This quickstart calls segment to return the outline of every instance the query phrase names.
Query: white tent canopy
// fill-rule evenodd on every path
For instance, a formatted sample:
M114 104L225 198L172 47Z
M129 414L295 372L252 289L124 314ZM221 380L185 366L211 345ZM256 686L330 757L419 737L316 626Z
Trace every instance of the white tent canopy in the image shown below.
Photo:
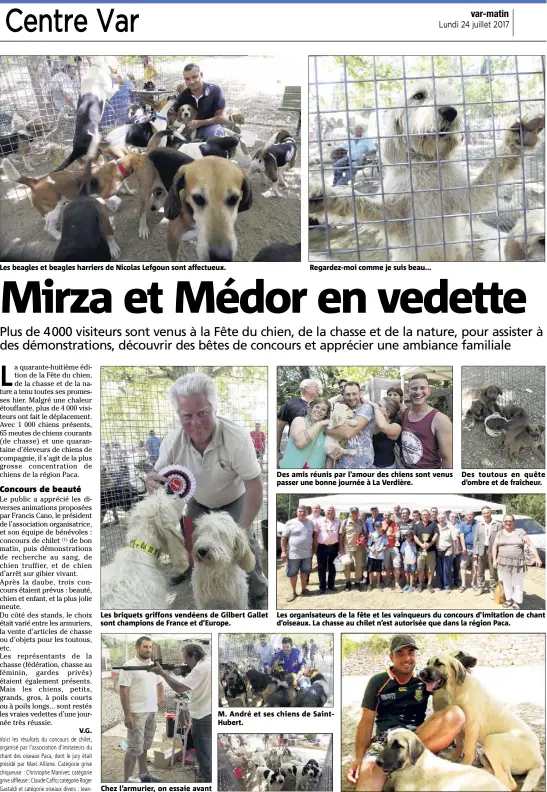
M394 505L399 504L402 508L407 506L410 510L428 508L435 506L441 511L451 510L463 513L471 509L478 514L483 506L489 506L495 514L505 514L505 507L501 504L454 494L407 494L399 492L390 494L344 495L337 495L299 499L299 505L309 506L319 504L324 511L328 506L334 506L337 514L341 512L348 512L351 507L356 506L361 511L370 511L370 507L377 507L381 513L386 508L392 509Z
M425 373L429 379L453 380L453 368L450 366L424 366L420 367L413 366L411 367L400 367L401 378L408 382L411 376L417 373Z

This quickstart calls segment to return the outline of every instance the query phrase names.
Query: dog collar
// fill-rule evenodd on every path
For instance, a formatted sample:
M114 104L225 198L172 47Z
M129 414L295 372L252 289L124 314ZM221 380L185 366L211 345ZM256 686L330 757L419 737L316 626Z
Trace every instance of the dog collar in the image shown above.
M163 120L167 121L169 119L165 116L157 115L155 115L155 120L160 119L158 120Z
M125 168L117 162L116 161L116 165L119 171L123 177L124 179L128 177L128 174Z
M126 545L129 547L140 550L154 557L159 557L160 553L158 549L147 543L141 540L132 540Z

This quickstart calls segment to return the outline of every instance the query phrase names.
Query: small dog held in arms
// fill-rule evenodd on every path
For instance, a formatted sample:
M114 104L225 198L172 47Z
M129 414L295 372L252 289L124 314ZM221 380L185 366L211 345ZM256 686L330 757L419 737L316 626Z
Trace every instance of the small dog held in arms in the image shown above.
M256 561L245 532L232 518L227 512L215 512L203 515L195 521L193 533L193 552L194 568L192 576L192 586L196 607L200 610L210 610L218 608L248 610L248 587L247 574L253 571Z
M310 189L310 213L321 220L325 217L355 218L361 222L375 224L380 244L385 245L388 259L392 261L478 261L500 260L498 245L491 242L494 237L497 242L499 232L483 223L476 213L495 212L498 200L498 185L520 179L522 158L533 152L545 124L544 116L512 118L503 123L505 130L502 141L497 142L494 156L480 162L480 167L470 170L469 163L455 158L464 141L464 122L460 98L453 87L441 80L408 82L405 92L385 115L382 133L381 158L384 174L382 194L347 196L348 188L337 194L337 188L328 188L325 196L321 186Z
M355 411L350 408L346 405L342 403L337 403L332 411L330 418L330 422L326 428L331 429L344 425L353 427L357 426L357 421L355 418ZM346 449L343 444L345 441L340 442L333 437L325 436L324 447L327 455L332 456L333 451L341 448L344 455L348 455L352 456L357 454L357 449Z
M182 500L168 495L162 488L140 501L129 514L126 546L118 550L112 563L102 570L101 595L101 608L106 609L166 609L168 588L167 577L160 563L161 554L167 555L176 571L181 573L187 571L189 564L188 557L180 527Z

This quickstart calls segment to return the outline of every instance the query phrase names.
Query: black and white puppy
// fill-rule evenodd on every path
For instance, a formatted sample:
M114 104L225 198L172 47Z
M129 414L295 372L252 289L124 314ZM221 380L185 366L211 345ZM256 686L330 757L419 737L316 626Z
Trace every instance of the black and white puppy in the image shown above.
M273 195L280 197L279 186L284 186L283 173L293 167L296 161L297 153L297 144L288 130L282 129L270 138L255 154L250 164L249 175L256 173L262 173L266 183L271 182Z
M254 779L259 789L264 790L281 790L285 781L285 776L280 770L271 770L265 766L261 766L256 769Z
M91 67L81 80L81 93L77 105L75 129L71 154L52 172L56 172L66 169L70 164L86 154L91 144L98 145L100 139L99 126L104 110L105 102L109 100L117 90L119 86L113 84L111 73L117 69L117 60L111 56L94 58Z
M233 160L242 168L247 169L250 164L250 156L244 143L236 136L227 135L222 137L215 137L209 138L204 141L195 140L190 142L183 141L179 148L179 150L196 160L208 156L216 156L228 159Z

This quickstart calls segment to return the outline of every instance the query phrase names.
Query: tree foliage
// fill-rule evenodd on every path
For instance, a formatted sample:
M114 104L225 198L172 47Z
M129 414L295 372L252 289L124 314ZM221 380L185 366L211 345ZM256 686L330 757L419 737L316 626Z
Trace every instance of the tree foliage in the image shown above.
M399 367L365 366L287 366L278 368L277 393L278 410L289 399L299 396L299 384L304 379L316 379L320 381L322 388L322 395L330 398L338 393L338 379L345 379L361 384L376 376L397 380L401 379Z

